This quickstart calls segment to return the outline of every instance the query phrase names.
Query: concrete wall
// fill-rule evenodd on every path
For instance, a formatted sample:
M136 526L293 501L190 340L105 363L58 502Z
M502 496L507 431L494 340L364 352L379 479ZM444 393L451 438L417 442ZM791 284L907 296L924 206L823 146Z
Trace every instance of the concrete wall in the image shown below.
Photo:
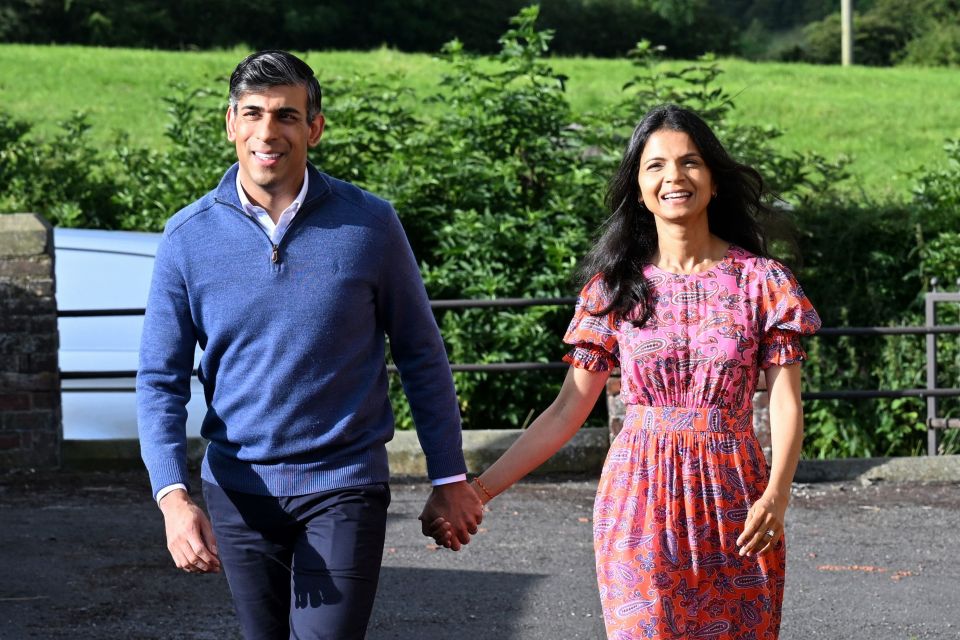
M33 214L0 214L0 469L47 468L59 466L62 434L58 361L58 345L52 229L44 220Z

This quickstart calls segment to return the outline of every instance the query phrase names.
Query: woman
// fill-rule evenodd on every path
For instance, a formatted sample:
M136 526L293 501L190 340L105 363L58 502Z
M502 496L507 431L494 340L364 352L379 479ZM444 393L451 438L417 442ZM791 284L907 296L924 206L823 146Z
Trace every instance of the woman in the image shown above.
M588 277L564 341L574 346L565 359L572 364L557 399L473 485L483 502L490 500L553 455L582 426L615 366L621 368L621 395L627 409L624 427L610 447L600 480L594 510L596 566L607 634L612 638L708 638L716 640L778 637L785 568L784 516L801 447L803 422L800 398L800 335L816 332L821 321L787 268L765 256L765 240L755 217L765 211L761 176L754 170L732 160L708 126L692 112L669 104L651 110L636 127L606 200L613 213L600 240L586 258L583 274ZM752 397L762 369L769 389L773 454L770 475L752 427ZM424 526L441 544L449 544L448 526L441 519Z

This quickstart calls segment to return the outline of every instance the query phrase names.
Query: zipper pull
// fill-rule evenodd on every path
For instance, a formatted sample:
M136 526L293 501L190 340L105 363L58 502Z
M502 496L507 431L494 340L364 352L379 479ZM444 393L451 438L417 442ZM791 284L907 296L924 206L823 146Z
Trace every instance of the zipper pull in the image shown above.
M271 260L272 263L275 264L279 263L280 259L279 253L279 249L278 245L274 244L272 249Z

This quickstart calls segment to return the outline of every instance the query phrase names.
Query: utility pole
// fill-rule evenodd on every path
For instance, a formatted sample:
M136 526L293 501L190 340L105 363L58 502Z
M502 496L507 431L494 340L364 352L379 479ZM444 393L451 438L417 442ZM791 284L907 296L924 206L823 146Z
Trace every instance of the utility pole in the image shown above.
M853 0L841 0L841 58L842 66L849 66L853 64Z

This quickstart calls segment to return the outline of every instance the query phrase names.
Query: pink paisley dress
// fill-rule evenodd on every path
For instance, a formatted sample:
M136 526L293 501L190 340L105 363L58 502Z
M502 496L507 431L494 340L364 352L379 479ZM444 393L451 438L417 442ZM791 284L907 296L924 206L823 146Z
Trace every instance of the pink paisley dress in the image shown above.
M740 558L736 544L750 505L761 495L768 481L768 469L752 427L752 398L761 368L794 363L806 359L798 338L820 328L819 317L790 271L779 263L731 246L723 260L707 271L688 275L670 274L648 264L644 270L653 287L654 316L640 329L611 315L592 315L607 306L607 291L599 275L585 285L564 341L575 346L565 359L574 366L596 371L621 367L621 397L627 409L624 425L607 454L593 511L596 568L607 636L616 640L659 638L725 640L769 640L778 636L785 572L785 543L782 539L770 553Z

